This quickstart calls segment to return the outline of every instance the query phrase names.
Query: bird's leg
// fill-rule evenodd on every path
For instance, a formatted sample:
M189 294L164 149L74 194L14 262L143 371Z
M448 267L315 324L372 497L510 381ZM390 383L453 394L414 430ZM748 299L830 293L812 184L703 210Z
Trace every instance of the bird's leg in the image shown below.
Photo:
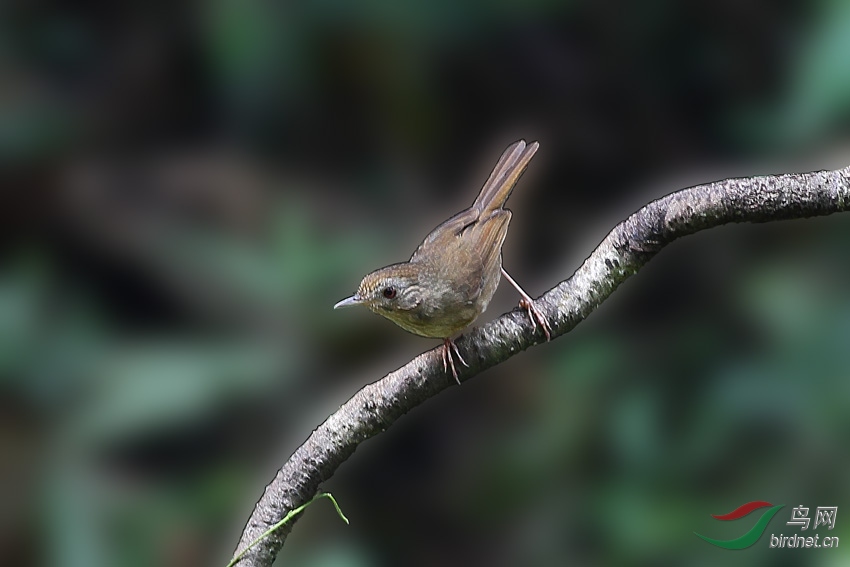
M540 311L533 303L532 299L503 268L500 268L503 275L518 292L521 297L519 306L525 309L534 328L536 328L539 323L546 337L548 343L551 339L551 334L548 322Z
M449 366L452 374L459 385L461 383L458 377L455 367L452 355L452 349L457 357L464 366L469 366L464 360L460 354L457 347L451 338L445 338L444 341L442 354L444 369L444 371L448 371Z

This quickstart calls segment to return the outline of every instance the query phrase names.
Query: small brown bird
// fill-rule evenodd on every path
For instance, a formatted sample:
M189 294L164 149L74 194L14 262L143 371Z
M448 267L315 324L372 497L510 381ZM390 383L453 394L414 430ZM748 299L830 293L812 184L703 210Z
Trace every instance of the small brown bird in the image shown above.
M548 341L551 335L547 321L533 304L532 300L502 268L501 250L511 218L511 212L502 208L516 183L539 147L537 141L528 145L522 140L510 145L502 155L472 206L442 223L429 234L408 261L387 266L365 276L354 295L337 303L333 309L362 304L412 333L426 337L444 339L443 360L444 370L451 368L452 375L459 382L451 352L468 367L451 338L473 323L487 307L498 286L502 273L521 295L520 306L526 309L534 327L539 323Z

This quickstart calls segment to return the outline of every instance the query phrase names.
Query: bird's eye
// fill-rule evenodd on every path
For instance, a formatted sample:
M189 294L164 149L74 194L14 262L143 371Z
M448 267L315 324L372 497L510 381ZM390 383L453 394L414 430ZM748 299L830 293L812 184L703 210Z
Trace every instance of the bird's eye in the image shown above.
M385 298L390 299L392 299L396 297L397 293L396 287L390 286L388 287L387 287L382 290L382 294Z

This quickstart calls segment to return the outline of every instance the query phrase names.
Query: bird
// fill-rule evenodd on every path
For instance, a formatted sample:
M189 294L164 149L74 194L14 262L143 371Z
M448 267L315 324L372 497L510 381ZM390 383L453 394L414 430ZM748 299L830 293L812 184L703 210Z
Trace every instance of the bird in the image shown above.
M355 294L336 303L334 309L363 305L415 335L443 340L442 356L444 372L450 370L455 380L460 383L453 356L468 368L452 338L472 324L487 308L503 275L521 295L519 305L527 311L533 327L540 326L547 340L551 339L550 325L531 298L502 267L502 249L512 215L511 211L503 208L515 185L539 147L538 142L528 143L520 139L505 150L471 206L448 219L429 233L407 261L394 264L376 270L363 277Z

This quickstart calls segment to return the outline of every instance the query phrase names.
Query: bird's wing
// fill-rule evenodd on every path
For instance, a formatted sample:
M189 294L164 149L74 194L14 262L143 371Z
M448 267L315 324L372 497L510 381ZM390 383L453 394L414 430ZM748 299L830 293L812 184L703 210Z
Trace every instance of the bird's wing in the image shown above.
M450 281L465 288L462 292L471 300L477 298L484 286L486 278L499 270L502 245L506 237L512 212L499 208L486 219L479 219L475 216L460 213L439 227L432 234L439 233L433 240L430 235L414 253L410 262L428 264L432 274L441 280Z
M448 245L452 237L457 237L479 221L479 216L478 211L470 208L458 213L435 228L424 240L412 255L411 261L414 261L435 246L442 247Z

